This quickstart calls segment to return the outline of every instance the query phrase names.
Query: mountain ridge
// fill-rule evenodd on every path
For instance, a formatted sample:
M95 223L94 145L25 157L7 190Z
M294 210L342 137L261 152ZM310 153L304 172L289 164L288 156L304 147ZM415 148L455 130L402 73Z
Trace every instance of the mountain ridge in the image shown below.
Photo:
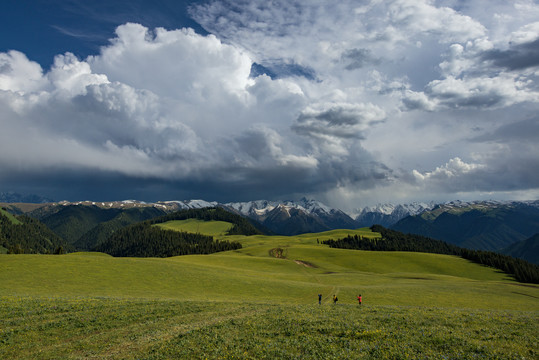
M357 209L348 213L312 199L303 198L297 201L288 200L284 201L261 200L223 203L198 199L161 201L152 203L135 200L111 201L106 202L84 201L71 202L66 201L28 206L13 203L6 207L11 213L18 214L24 213L48 224L54 223L61 224L61 218L53 221L54 217L67 208L72 208L71 213L84 213L76 207L93 208L95 212L110 212L119 213L138 209L142 211L151 207L155 213L170 213L181 210L220 207L236 214L241 215L262 226L268 234L293 235L339 229L353 229L375 225L380 225L397 230L427 236L459 245L464 247L502 252L513 243L524 240L538 232L534 224L539 223L539 200L515 201L453 201L441 203L429 202L419 202L407 204L382 204ZM113 223L107 224L98 221L82 226L74 216L72 228L78 228L82 233L71 234L68 242L86 247L91 246L90 237L104 237L119 228L142 218L138 216L130 216L127 220L118 218ZM155 216L149 213L143 217L147 219ZM516 215L518 209L526 209ZM454 240L464 238L465 242Z

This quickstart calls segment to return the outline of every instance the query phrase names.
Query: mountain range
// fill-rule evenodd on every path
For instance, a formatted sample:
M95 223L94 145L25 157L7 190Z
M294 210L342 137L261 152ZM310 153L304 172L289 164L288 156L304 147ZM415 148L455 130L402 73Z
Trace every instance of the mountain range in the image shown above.
M537 249L537 237L532 237L539 232L539 201L481 201L467 202L455 201L439 204L433 203L385 204L357 209L349 213L328 206L318 201L303 198L298 201L274 201L262 200L246 202L219 203L202 200L164 201L150 203L134 200L103 202L86 201L37 204L23 204L5 203L1 205L14 214L25 214L42 222L67 242L76 248L88 250L122 227L179 210L218 207L248 218L261 229L269 234L292 235L336 229L353 229L377 224L403 232L417 234L441 240L467 248L521 254L516 256L537 258L536 252L528 253L524 249Z
M406 217L394 224L391 228L398 231L417 234L445 241L466 248L496 251L501 251L514 243L526 240L539 232L539 201L510 201L506 202L494 201L486 201L464 202L456 201L437 205L430 210L423 211L422 213Z

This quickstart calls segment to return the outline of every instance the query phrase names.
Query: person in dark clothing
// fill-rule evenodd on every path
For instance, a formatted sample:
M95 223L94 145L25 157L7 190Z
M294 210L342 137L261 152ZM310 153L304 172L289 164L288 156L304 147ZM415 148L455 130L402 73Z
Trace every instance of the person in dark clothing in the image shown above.
M323 294L318 294L319 305L321 305L322 295Z
M338 300L338 299L335 294L333 297L333 303L336 304Z

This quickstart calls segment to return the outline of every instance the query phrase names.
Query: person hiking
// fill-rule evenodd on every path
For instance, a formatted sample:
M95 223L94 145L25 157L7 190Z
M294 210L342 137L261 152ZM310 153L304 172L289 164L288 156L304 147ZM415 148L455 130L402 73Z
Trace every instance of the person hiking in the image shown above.
M339 299L335 296L337 295L333 295L333 303L336 304L338 300Z
M362 295L361 294L357 296L358 301L359 305L362 305Z
M319 305L321 305L322 295L323 294L318 294Z

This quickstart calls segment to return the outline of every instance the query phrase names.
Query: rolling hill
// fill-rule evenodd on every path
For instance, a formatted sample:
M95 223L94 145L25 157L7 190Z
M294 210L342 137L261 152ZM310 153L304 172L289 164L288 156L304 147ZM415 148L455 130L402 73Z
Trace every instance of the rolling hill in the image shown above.
M74 248L80 250L89 250L107 238L117 230L122 228L128 225L163 215L166 212L161 209L151 206L138 207L134 206L121 207L105 206L98 206L93 203L88 204L85 203L81 204L48 204L38 208L28 213L28 216L38 219Z
M115 231L125 226L141 221L180 210L220 207L247 218L263 232L268 233L287 235L324 231L339 228L351 229L375 223L388 224L401 220L391 228L407 233L414 233L446 241L462 247L503 252L511 244L525 240L539 231L539 201L509 202L483 201L471 202L451 202L437 205L422 203L399 205L386 204L357 210L357 214L349 215L318 202L304 198L296 202L290 201L268 201L264 200L223 204L201 200L167 201L148 203L133 200L106 202L64 202L48 204L6 204L6 208L13 214L20 214L24 213L45 223L58 235L79 250L89 250L106 239Z
M507 248L500 251L504 254L518 258L520 258L535 264L539 266L539 233L525 240L518 242L514 243Z
M66 251L71 248L64 241L39 221L22 215L18 216L13 215L3 208L0 208L0 253L8 253L47 254Z
M160 224L182 231L191 231L241 243L242 249L206 255L192 255L167 258L116 258L100 253L76 253L59 256L39 255L2 256L0 263L0 357L24 359L73 357L77 358L148 359L185 358L367 358L469 358L478 357L491 358L536 357L536 344L539 286L517 283L503 273L454 256L393 251L385 252L333 249L321 243L325 240L343 238L349 235L377 239L380 235L368 229L338 230L294 236L224 235L232 226L224 221L169 220ZM360 308L355 300L358 293L362 294L364 303ZM338 305L331 304L333 293L339 297ZM323 295L322 305L318 305L317 293Z
M369 303L382 305L410 305L517 309L530 306L531 295L539 297L538 286L521 287L507 276L490 268L474 264L458 257L445 255L401 252L380 252L334 249L322 244L323 240L339 238L349 234L375 238L379 236L368 229L353 230L340 230L295 236L237 235L216 237L221 240L238 241L243 245L241 249L208 255L195 255L166 258L115 258L94 253L77 253L56 257L39 256L7 257L1 261L0 286L3 294L14 293L45 296L120 296L150 298L174 298L205 301L215 299L235 301L311 303L315 301L315 294L323 291L325 298L337 292L343 303L352 303L359 290ZM533 307L539 310L538 303L532 301ZM33 269L30 273L19 269ZM203 227L199 227L201 234L205 232Z

